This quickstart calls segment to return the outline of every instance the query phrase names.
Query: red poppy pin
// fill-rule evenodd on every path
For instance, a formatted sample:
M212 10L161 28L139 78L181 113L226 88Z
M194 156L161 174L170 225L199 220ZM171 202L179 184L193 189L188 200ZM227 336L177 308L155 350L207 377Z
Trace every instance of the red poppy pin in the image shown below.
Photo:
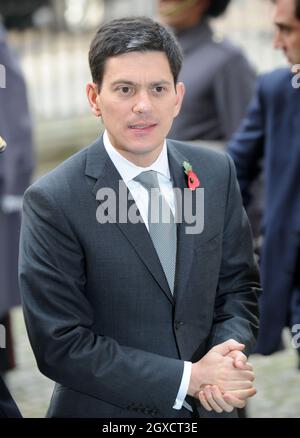
M194 190L200 186L200 182L195 172L194 173L190 163L186 161L184 161L183 164L184 171L187 176L188 180L188 188L192 190Z

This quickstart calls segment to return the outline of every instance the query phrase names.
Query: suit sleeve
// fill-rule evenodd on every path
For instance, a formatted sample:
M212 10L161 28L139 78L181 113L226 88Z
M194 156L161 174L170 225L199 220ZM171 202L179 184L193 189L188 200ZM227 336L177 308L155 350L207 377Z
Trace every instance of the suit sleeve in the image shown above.
M263 80L259 80L255 96L253 98L249 106L246 117L243 121L241 126L229 142L227 146L228 153L230 154L236 166L237 176L239 182L245 207L249 205L251 198L251 186L261 170L264 144L265 138L265 119L264 102L261 84Z
M214 320L209 342L209 348L232 338L246 345L245 351L247 355L252 352L256 342L258 327L258 297L261 292L258 268L254 258L251 232L247 216L243 207L234 167L232 160L228 156L229 162L229 175L228 195L225 216L222 249L222 260L220 268L219 281L215 303Z
M183 372L184 362L118 344L114 339L94 333L92 329L94 316L92 307L85 293L86 273L84 251L63 212L56 201L48 194L50 190L42 189L34 185L25 192L20 248L19 273L25 320L30 340L39 368L43 374L64 386L97 398L119 407L126 408L137 405L152 409L164 416L168 416L172 409L180 384Z

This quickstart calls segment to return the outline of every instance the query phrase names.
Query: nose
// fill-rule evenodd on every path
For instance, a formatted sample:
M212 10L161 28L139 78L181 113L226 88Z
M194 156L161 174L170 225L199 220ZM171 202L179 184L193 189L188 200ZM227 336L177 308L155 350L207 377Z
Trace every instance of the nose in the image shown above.
M145 113L151 110L151 102L149 96L147 92L140 92L137 96L137 98L134 104L133 108L133 112L136 113Z

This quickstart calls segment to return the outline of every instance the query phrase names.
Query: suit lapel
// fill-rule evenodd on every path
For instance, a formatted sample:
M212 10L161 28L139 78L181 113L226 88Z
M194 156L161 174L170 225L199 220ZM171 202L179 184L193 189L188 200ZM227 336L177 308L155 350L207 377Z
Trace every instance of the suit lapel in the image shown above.
M176 270L174 294L176 301L178 301L180 297L184 295L189 277L190 269L191 268L194 251L194 236L196 235L186 233L186 227L190 225L186 223L183 208L183 202L178 202L177 198L177 209L180 205L182 221L177 226L177 251ZM181 193L183 193L183 189L188 188L183 166L183 161L188 161L178 150L169 139L168 142L168 148L169 166L174 188L179 189ZM195 193L194 190L191 194L193 203L195 199Z
M93 194L96 196L99 189L106 187L112 188L116 196L116 225L135 250L137 254L141 259L170 301L174 304L174 300L167 281L151 239L145 224L141 222L134 224L128 221L125 223L120 223L118 219L119 215L120 198L119 193L119 181L123 179L121 177L107 153L101 138L96 141L87 151L86 175L95 179L96 181L92 189ZM135 203L132 199L128 203L128 209ZM128 199L128 190L126 187L126 199Z

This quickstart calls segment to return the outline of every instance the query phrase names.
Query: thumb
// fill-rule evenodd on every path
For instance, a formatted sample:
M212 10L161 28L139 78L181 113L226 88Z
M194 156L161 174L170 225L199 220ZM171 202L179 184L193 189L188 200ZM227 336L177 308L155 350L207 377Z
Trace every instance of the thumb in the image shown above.
M213 351L218 353L222 355L223 356L227 355L230 351L237 350L242 351L245 347L245 345L238 342L233 339L230 339L226 341L220 344L219 344L212 348Z

